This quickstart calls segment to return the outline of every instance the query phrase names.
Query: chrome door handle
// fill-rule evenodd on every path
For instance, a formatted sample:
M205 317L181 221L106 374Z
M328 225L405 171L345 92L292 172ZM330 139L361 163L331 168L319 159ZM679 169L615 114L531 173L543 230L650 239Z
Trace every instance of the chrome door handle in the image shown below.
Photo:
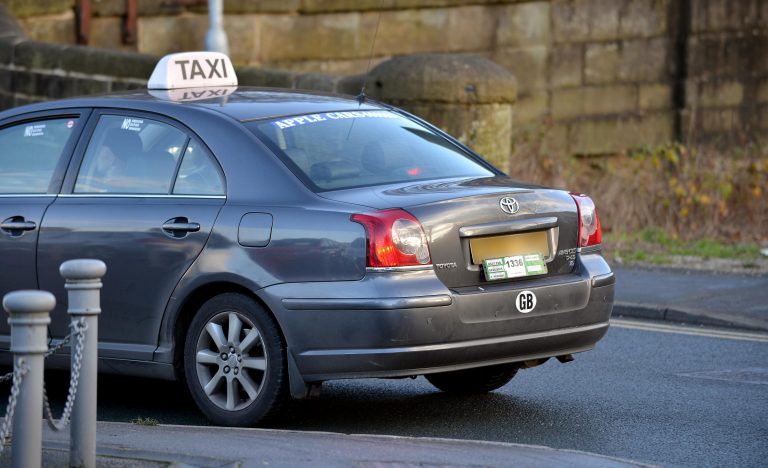
M23 235L25 231L31 231L36 229L37 225L35 222L25 220L23 216L13 216L0 222L0 230L11 237L19 237Z
M201 227L199 223L194 222L190 222L188 218L184 217L177 217L168 220L163 223L162 228L165 234L172 238L179 239L186 237L190 232L198 232Z
M29 221L5 221L0 224L0 229L7 231L15 230L28 231L36 229L36 223Z
M166 231L189 232L198 232L200 229L200 224L193 222L167 222L162 225L162 229Z

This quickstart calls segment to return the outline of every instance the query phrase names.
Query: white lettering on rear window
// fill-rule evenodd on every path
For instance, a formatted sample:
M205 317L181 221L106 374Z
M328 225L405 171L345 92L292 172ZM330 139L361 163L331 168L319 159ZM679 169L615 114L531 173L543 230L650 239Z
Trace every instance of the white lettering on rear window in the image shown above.
M350 111L348 112L332 112L320 114L315 114L293 117L272 122L272 124L282 129L325 121L329 119L334 120L361 118L398 118L394 114L384 111Z

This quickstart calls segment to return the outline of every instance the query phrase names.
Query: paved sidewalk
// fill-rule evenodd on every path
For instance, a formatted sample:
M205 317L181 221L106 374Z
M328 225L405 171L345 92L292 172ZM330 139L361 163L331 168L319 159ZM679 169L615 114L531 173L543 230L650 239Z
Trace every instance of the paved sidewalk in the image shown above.
M731 327L759 331L768 331L768 275L755 275L719 274L715 272L691 272L678 270L618 267L614 271L617 279L614 311L613 316L621 316L725 327Z
M97 426L98 466L132 466L152 467L159 466L242 467L285 467L308 466L317 467L404 468L430 466L461 467L502 467L513 466L536 467L628 467L647 466L629 461L570 450L560 450L538 446L445 439L381 436L277 430L165 425L143 426L125 423L99 422ZM44 453L44 466L60 466L68 464L69 431L53 432L46 426L43 433Z

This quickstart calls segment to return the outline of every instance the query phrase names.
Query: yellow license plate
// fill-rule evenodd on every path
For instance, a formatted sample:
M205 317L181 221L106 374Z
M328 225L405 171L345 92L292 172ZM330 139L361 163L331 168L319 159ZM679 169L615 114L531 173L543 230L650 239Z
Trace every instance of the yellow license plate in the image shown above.
M472 259L472 263L476 265L482 265L485 260L522 255L538 253L542 258L546 258L550 255L547 231L536 231L523 233L495 236L473 238L469 240Z

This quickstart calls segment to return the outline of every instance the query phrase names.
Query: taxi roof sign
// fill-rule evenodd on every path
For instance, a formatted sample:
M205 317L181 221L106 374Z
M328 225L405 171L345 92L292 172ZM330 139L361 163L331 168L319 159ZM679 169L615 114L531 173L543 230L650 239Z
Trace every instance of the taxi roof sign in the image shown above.
M170 89L237 86L238 82L232 63L226 55L218 52L202 52L186 52L166 55L158 62L148 82L148 89L161 89L166 90Z

